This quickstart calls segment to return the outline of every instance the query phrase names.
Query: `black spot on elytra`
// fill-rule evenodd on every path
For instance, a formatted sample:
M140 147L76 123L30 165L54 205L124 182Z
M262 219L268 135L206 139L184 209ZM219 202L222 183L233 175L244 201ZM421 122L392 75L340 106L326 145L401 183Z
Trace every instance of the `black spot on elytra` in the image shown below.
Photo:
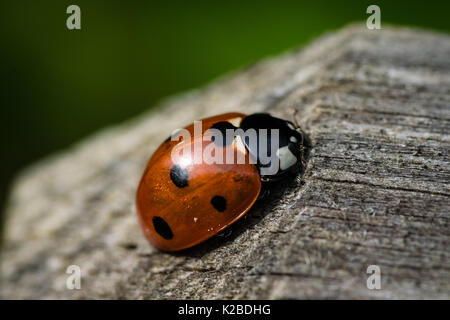
M186 169L178 165L174 165L171 169L170 173L170 177L172 181L178 188L182 188L188 186L188 173Z
M216 210L220 212L222 212L226 210L226 200L224 197L220 196L215 196L211 199L211 203Z
M171 228L163 218L156 216L152 219L155 231L162 237L167 240L169 240L173 238L173 234Z
M221 134L222 140L215 135L214 134L211 138L211 142L212 140L216 146L224 146L228 145L232 142L234 137L229 139L226 139L226 131L227 129L231 129L235 130L237 128L229 122L225 121L220 121L222 122L218 122L213 125L212 125L210 129L214 129L218 130Z

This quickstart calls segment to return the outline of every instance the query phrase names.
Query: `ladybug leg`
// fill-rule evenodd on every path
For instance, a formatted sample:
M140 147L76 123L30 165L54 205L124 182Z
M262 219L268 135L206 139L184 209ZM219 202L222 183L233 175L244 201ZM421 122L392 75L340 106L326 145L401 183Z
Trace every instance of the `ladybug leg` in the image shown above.
M232 233L232 232L231 228L227 228L229 229L226 229L217 234L218 237L222 237L225 238L229 237Z
M303 166L305 167L306 165L306 160L304 158L304 154L305 148L302 146L300 149L300 160Z
M263 188L262 192L260 196L260 199L264 199L268 197L270 194L270 189L268 188Z

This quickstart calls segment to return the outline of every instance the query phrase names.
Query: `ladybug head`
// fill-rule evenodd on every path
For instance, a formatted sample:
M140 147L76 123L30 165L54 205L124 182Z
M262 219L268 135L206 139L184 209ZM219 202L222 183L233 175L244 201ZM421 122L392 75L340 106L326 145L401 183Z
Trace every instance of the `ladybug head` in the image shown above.
M244 143L250 154L256 161L262 181L276 181L285 177L291 172L297 171L303 168L305 152L308 151L311 146L309 139L303 132L299 126L295 126L292 122L274 117L266 113L255 113L244 118L239 126L245 133L243 137ZM256 139L252 139L252 133L256 135Z

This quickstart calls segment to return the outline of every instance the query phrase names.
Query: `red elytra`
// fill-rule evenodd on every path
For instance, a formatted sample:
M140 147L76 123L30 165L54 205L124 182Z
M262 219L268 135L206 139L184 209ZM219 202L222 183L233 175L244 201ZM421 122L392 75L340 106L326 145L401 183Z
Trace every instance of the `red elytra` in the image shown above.
M146 238L157 248L164 251L176 251L193 246L211 237L227 227L240 218L250 209L260 194L261 188L261 180L257 167L250 163L248 152L231 144L223 147L224 159L228 148L233 148L234 154L245 153L245 164L217 164L173 163L171 155L171 151L176 145L187 150L195 150L190 146L197 140L193 139L189 144L177 141L165 140L154 153L147 164L139 185L136 198L137 210L140 222ZM202 120L202 134L216 123L221 122L239 123L246 115L239 113L228 113ZM194 136L194 124L185 128ZM212 142L206 141L201 141L203 148Z

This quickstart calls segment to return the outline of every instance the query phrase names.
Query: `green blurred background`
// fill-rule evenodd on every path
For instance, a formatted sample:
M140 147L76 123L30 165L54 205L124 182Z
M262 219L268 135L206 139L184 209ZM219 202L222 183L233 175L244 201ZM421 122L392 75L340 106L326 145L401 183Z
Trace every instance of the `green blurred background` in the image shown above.
M134 1L66 0L44 1L2 0L1 5L1 85L2 91L1 120L2 160L0 168L0 205L4 204L6 192L13 176L26 165L56 150L62 149L90 133L104 126L121 122L150 108L163 97L199 86L220 75L266 57L306 43L326 31L338 28L350 22L363 21L367 18L366 9L370 4L380 5L382 22L417 26L448 32L450 28L449 1L425 1L418 3L411 1L265 1ZM66 27L66 7L75 3L81 7L81 30L70 31Z

